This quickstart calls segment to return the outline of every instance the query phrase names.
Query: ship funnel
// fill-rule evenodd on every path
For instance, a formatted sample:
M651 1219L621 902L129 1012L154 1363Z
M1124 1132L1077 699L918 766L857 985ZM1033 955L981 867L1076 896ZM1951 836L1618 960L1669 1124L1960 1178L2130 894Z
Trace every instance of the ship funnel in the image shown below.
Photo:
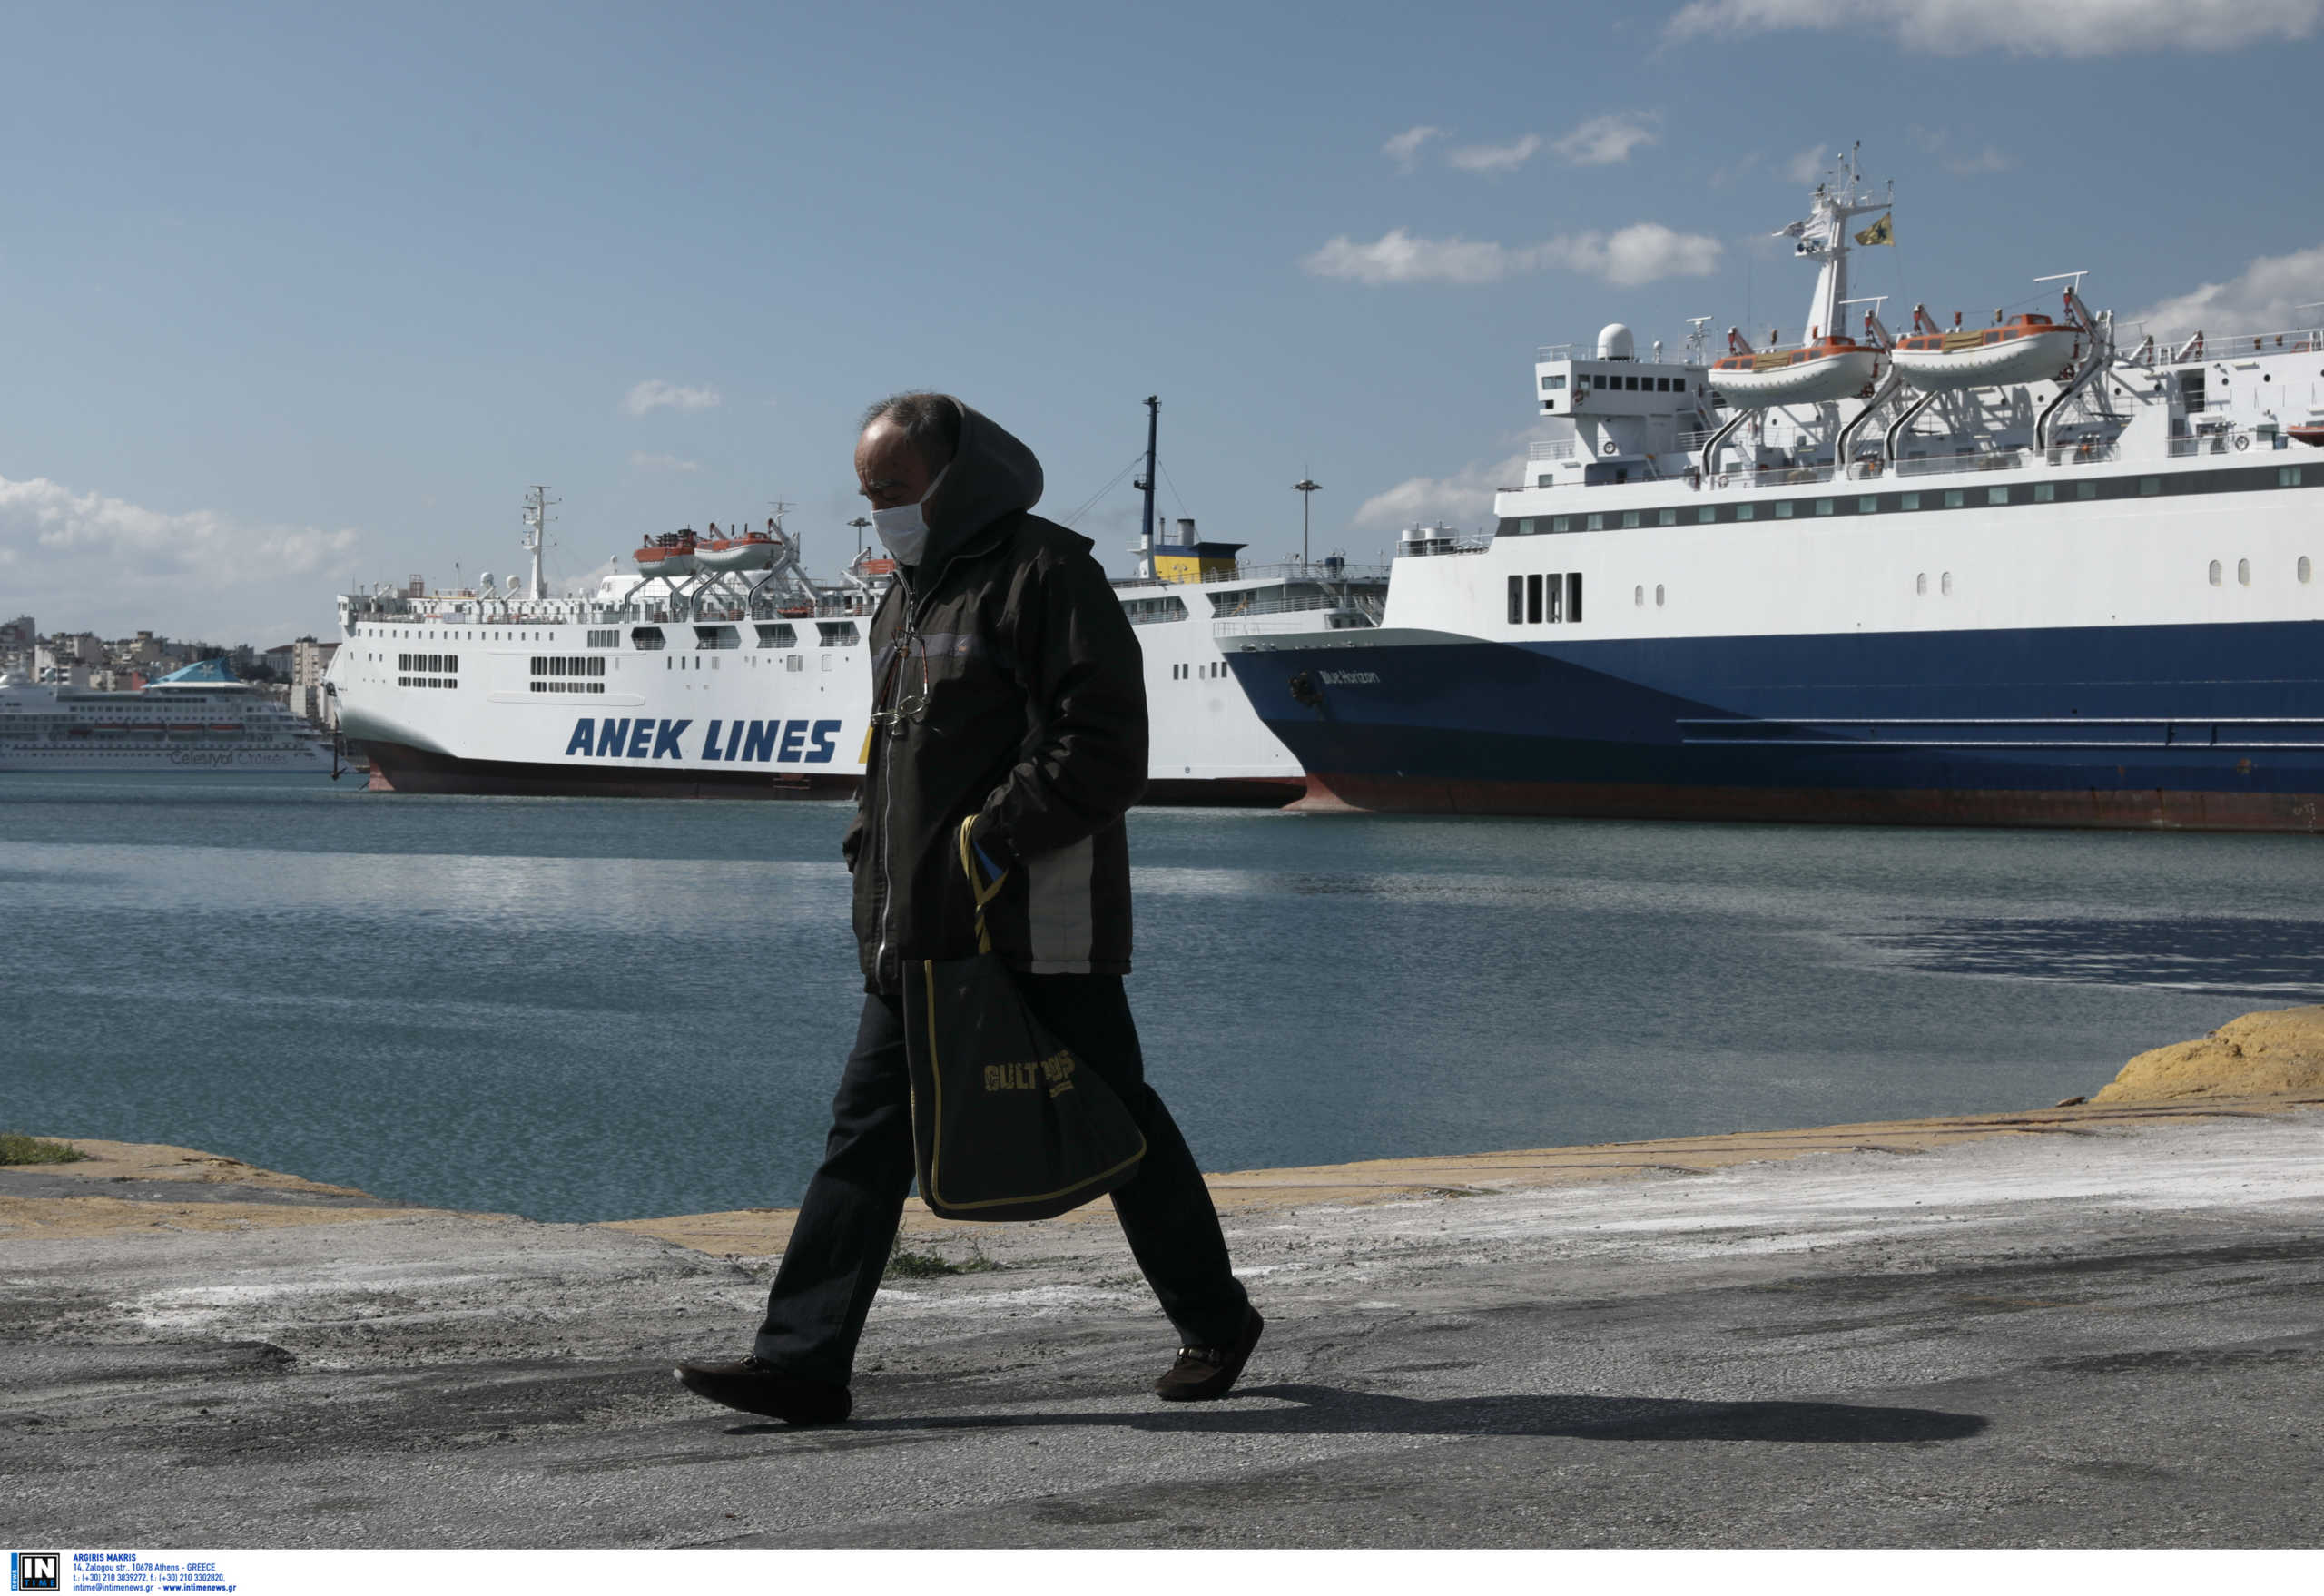
M1181 545L1191 545L1196 541L1196 522L1194 518L1181 517L1177 521Z
M1635 343L1631 330L1622 323L1610 323L1602 328L1597 339L1597 358L1603 360L1628 360L1635 359Z

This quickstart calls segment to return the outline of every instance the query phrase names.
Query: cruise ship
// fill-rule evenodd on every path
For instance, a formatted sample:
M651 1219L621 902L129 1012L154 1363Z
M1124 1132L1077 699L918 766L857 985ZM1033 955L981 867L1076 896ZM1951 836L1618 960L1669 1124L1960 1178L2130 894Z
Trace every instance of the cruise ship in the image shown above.
M548 500L537 490L525 515L530 576L447 593L372 590L339 598L342 642L327 674L343 739L369 763L373 788L410 793L764 798L852 795L862 774L873 680L865 645L872 616L893 575L893 561L860 553L835 583L812 580L778 516L762 527L655 534L635 551L636 571L609 574L584 596L548 596L539 564ZM1204 540L1192 519L1156 527L1150 452L1138 574L1113 585L1143 646L1149 712L1151 803L1284 805L1307 791L1299 764L1260 721L1226 667L1221 639L1360 630L1379 622L1388 572L1333 557L1242 564L1240 544Z
M1307 773L1306 807L1519 814L2318 832L2324 822L2324 330L2136 330L2088 308L2077 272L2032 281L2054 312L1945 320L1921 307L1892 335L1876 302L1849 295L1849 252L1889 240L1892 194L1871 191L1849 157L1785 230L1817 279L1796 341L1735 331L1715 359L1697 330L1682 357L1640 356L1627 327L1607 326L1590 347L1539 350L1530 402L1552 435L1532 446L1524 480L1500 490L1492 533L1469 539L1417 528L1400 538L1381 627L1312 637L1225 639L1231 670Z
M0 772L130 773L170 771L335 773L332 746L322 733L262 693L233 676L222 659L192 664L136 691L97 691L35 683L17 674L0 679Z

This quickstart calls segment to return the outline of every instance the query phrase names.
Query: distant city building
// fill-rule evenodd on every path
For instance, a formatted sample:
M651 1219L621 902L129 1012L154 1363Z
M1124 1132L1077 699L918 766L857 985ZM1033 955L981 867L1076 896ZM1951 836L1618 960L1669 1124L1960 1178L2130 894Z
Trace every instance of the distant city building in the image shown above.
M335 702L324 689L324 677L339 645L335 643L320 643L311 636L300 638L290 645L289 705L292 712L326 727L336 724Z

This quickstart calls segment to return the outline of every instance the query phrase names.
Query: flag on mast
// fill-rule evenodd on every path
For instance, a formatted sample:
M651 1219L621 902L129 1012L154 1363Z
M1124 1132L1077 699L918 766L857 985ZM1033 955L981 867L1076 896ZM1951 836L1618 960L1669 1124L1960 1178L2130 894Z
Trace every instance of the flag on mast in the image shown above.
M1892 215L1885 214L1876 222L1854 235L1856 243L1861 246L1894 245Z

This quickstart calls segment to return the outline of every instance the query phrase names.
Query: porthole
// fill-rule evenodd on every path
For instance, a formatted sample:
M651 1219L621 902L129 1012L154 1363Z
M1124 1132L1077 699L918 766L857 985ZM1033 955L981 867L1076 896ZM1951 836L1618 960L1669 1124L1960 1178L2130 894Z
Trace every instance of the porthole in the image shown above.
M2250 565L2248 558L2239 559L2237 571L2239 585L2246 586L2250 586Z
M2211 560L2208 567L2208 583L2216 587L2222 584L2222 566L2218 560Z
M2297 564L2297 580L2303 585L2311 582L2312 571L2311 562L2309 557L2301 556Z
M1657 585L1655 591L1655 603L1658 607L1663 606L1665 603L1665 590L1663 585Z
M1928 587L1928 581L1926 573L1923 572L1916 575L1915 581L1915 590L1916 596L1925 596Z
M1634 606L1642 607L1645 601L1645 592L1643 585L1634 587ZM2305 580L2306 560L2302 560L2303 581Z
M1940 581L1941 592L1942 596L1951 596L1954 590L1953 574L1948 571L1941 573Z

